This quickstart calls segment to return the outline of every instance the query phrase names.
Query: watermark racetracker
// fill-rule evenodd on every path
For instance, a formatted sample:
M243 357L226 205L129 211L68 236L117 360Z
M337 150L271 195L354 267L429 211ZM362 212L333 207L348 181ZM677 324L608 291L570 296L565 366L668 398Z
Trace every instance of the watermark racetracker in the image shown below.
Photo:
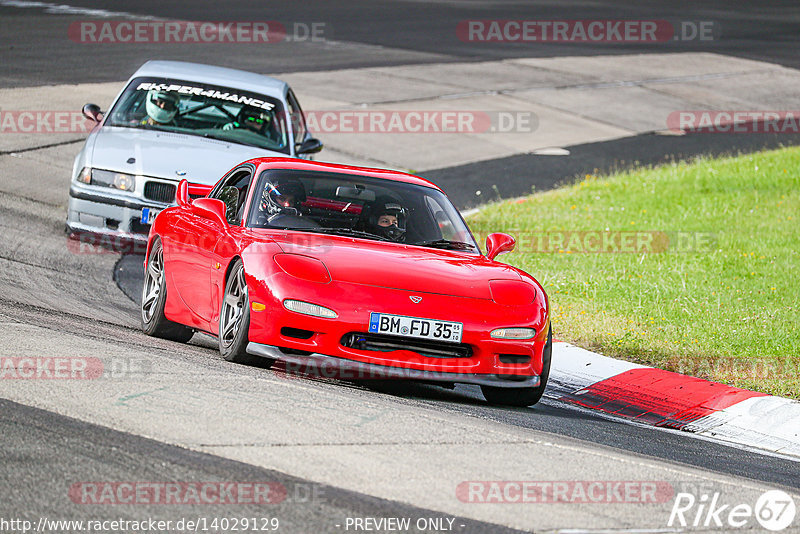
M719 38L721 32L719 23L707 20L685 20L679 21L657 20L620 20L598 19L566 20L501 19L485 20L464 20L459 22L456 28L456 33L459 40L470 43L642 43L660 43L678 41L711 41Z
M555 253L578 254L605 254L610 253L633 254L682 253L707 253L712 251L717 241L717 235L707 232L633 230L604 230L525 231L511 232L518 242L513 252L527 254L551 254ZM480 242L486 237L479 234L475 236Z
M466 481L459 484L456 489L456 497L464 503L479 504L586 503L608 504L615 503L642 504L665 503L670 501L674 494L672 485L664 481L626 481L581 480L577 481Z
M101 358L95 357L40 356L0 356L0 380L95 380L99 379L114 380L143 379L151 375L153 371L153 362L146 358L124 357Z
M272 20L258 21L161 21L144 19L138 20L110 21L106 20L90 20L73 22L68 29L68 36L71 41L83 44L144 44L148 43L167 44L272 44L290 41L297 42L322 42L330 39L331 29L328 23L319 21L284 23Z
M229 505L244 504L277 504L287 499L287 488L282 484L275 482L161 482L126 481L124 482L80 482L71 485L68 492L71 500L77 504L100 505L121 505L125 504L146 505L175 505L198 504L216 505L221 504Z
M0 114L0 134L54 134L77 133L88 134L98 123L88 120L83 114L77 111L55 110L2 110Z
M538 116L530 111L432 110L314 110L304 112L308 129L315 134L349 133L390 134L405 133L428 134L479 134L502 133L530 133L538 129Z
M685 110L671 112L667 118L667 127L671 132L714 133L742 134L753 133L800 134L800 110Z

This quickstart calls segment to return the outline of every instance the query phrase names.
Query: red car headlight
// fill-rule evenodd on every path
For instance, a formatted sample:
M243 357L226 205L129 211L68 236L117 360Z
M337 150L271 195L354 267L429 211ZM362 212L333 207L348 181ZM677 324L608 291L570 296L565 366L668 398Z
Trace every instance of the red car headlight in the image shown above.
M536 296L536 292L533 286L524 282L516 280L490 280L489 285L493 301L499 304L511 306L520 305L526 305L534 302Z
M312 257L297 254L285 253L279 253L274 256L274 260L281 269L288 274L297 278L313 282L326 284L330 282L331 278L326 266L323 262Z

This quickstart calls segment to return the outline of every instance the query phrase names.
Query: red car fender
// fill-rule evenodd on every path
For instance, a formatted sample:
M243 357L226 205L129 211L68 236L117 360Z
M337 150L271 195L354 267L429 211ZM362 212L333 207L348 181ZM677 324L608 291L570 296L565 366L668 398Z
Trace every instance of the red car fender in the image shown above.
M174 224L173 221L175 212L181 208L171 207L159 213L152 225L148 238L147 251L145 257L144 267L146 270L153 244L156 239L160 239L164 256L165 274L164 278L167 292L167 298L164 311L166 317L171 320L175 320L181 317L184 312L185 306L180 300L178 296L177 290L166 272L169 268L168 263L171 242L164 236L169 234L169 228Z
M548 326L550 322L550 314L549 299L544 289L537 279L524 271L517 269L516 270L523 280L531 284L535 287L537 295L535 301L541 311L540 323L546 326L539 332L537 332L536 340L544 342L547 337Z

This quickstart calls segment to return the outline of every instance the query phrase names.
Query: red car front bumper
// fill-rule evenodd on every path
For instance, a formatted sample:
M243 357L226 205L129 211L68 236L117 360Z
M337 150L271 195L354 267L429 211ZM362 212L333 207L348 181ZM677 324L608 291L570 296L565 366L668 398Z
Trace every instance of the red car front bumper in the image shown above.
M544 347L547 341L549 320L547 310L536 302L523 306L504 306L490 300L413 292L376 286L332 281L327 284L302 281L283 273L272 273L267 283L254 278L248 278L251 303L265 304L262 311L251 310L248 353L288 362L293 366L317 366L341 378L398 378L513 387L534 387L539 385ZM434 356L416 346L418 340L396 337L389 340L394 342L380 349L362 350L352 339L368 336L370 311L463 323L462 342L457 346L442 342L436 348ZM327 307L339 314L335 319L320 318L289 311L283 305L284 299L295 299ZM530 327L536 329L536 337L530 340L501 340L490 337L491 330L503 327ZM420 303L412 302L410 296L423 297ZM452 346L453 355L446 354Z

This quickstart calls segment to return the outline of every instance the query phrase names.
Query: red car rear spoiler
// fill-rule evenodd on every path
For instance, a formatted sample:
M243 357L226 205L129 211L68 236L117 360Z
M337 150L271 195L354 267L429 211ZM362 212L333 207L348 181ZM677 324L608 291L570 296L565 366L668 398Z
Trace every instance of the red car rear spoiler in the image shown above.
M206 197L213 187L212 185L208 185L192 183L188 183L188 193L191 198Z

